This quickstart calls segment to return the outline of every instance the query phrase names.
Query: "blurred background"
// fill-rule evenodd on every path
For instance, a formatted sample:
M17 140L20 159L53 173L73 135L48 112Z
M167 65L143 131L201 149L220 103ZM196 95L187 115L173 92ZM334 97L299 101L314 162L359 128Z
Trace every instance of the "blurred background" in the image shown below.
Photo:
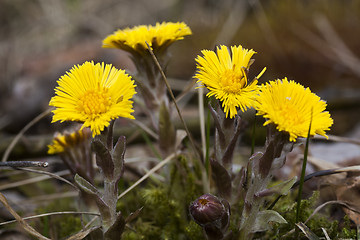
M267 70L260 82L287 77L301 83L315 92L328 102L330 111L335 121L331 134L343 135L353 131L358 124L360 117L360 1L342 0L327 1L323 0L300 1L288 0L265 1L255 0L197 0L193 1L177 0L140 0L136 1L124 0L0 0L0 138L4 139L17 133L36 116L48 108L48 102L54 94L54 88L58 79L75 64L80 64L87 60L102 61L113 64L117 67L133 70L133 66L126 53L119 50L102 48L102 40L117 29L143 24L153 24L164 21L184 21L193 30L193 34L169 47L173 57L167 70L167 75L173 82L174 88L179 91L192 80L195 69L195 58L202 49L213 49L217 44L238 45L253 49L258 53L253 57L257 60L250 70L250 76L255 76L266 66ZM50 124L51 116L31 128L29 134L52 134L59 125ZM6 144L2 140L2 151Z

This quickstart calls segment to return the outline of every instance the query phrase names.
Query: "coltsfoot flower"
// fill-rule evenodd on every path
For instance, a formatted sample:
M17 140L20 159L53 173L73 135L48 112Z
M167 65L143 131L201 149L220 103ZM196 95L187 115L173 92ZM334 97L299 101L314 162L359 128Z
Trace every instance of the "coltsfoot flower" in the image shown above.
M48 154L54 154L61 153L65 151L69 148L75 148L80 145L84 142L90 139L91 135L89 129L85 128L84 129L63 134L59 133L58 132L52 141L48 146Z
M262 115L266 120L265 125L272 123L275 124L278 131L283 131L288 132L290 136L289 140L295 142L298 137L307 137L311 120L311 125L310 136L317 134L327 137L325 131L329 130L333 123L333 120L330 115L329 112L325 111L327 105L325 101L321 100L317 95L311 92L309 88L305 88L301 85L292 80L288 81L286 78L268 82L261 86L259 96L257 97L256 104L257 115Z
M155 51L160 48L165 49L174 42L182 39L186 36L192 34L191 29L183 22L171 23L173 22L164 22L158 23L154 26L150 25L141 25L131 28L126 28L122 30L121 29L116 31L112 34L106 37L103 41L103 48L118 48L130 52L134 51L140 52L147 51L148 48L145 42L146 41L153 49Z
M227 117L233 118L237 113L237 108L241 108L241 111L245 111L249 108L254 106L254 101L258 91L257 78L248 85L247 73L251 62L251 58L256 52L252 50L245 49L240 45L231 47L231 54L225 45L221 45L216 52L208 50L202 50L203 57L199 56L196 58L197 66L197 72L195 76L202 85L208 88L209 92L207 94L208 97L214 96L222 102L222 106ZM257 77L258 79L264 71Z
M134 81L126 74L124 70L118 70L110 64L86 62L84 64L75 66L58 80L58 85L55 89L55 95L48 104L57 108L51 112L54 112L52 122L75 121L84 123L82 127L90 127L93 137L101 132L109 125L110 121L120 117L135 119L131 114L133 112L131 99L136 92Z

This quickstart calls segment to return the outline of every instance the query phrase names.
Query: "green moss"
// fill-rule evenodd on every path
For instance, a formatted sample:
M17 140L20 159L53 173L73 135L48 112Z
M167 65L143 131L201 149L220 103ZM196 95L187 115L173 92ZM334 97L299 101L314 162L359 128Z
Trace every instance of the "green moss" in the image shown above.
M203 239L202 229L195 223L191 220L188 210L190 203L202 194L201 175L198 166L193 165L183 156L179 156L177 160L172 162L169 166L169 180L162 183L149 181L146 185L134 190L120 201L121 202L118 206L126 218L129 213L129 206L137 206L133 211L143 206L143 209L138 217L134 221L129 224L130 228L125 230L122 238L127 240L144 239Z
M293 229L295 225L296 211L296 207L295 196L297 196L296 191L280 199L278 203L275 205L274 210L278 212L287 220L288 224L275 224L273 230L269 231L262 235L263 239L279 239L280 236L282 240L283 239L295 239L295 233L287 234ZM343 228L339 225L338 221L330 221L328 215L330 214L316 213L306 224L306 226L319 237L324 237L324 234L322 230L323 227L331 239L348 238L354 239L356 237L356 233L355 229L351 229L350 225L350 221L345 220ZM313 212L316 207L317 201L319 197L319 192L315 191L311 197L307 199L301 201L300 216L300 222L305 222L310 216Z

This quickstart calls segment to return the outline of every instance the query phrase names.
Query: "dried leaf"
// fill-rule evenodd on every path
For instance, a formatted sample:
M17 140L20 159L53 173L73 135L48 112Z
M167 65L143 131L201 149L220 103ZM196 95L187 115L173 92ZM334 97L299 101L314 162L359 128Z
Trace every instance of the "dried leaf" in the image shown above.
M344 183L340 186L337 186L335 193L337 197L338 200L345 202L348 204L358 212L356 212L349 209L350 208L343 207L344 212L348 215L350 219L354 221L356 225L360 225L360 204L358 200L360 197L360 177L359 176L355 177L347 178L341 182Z
M21 216L17 214L15 210L13 210L11 206L8 204L7 200L3 194L1 192L0 195L0 200L5 207L19 223L24 230L30 234L41 240L51 240L38 232L27 223L24 220Z
M304 223L301 222L296 224L299 228L305 235L309 240L319 240L319 237L308 228Z
M176 138L175 149L179 149L178 148L183 140L187 135L186 131L181 129L177 129L179 130L176 130Z

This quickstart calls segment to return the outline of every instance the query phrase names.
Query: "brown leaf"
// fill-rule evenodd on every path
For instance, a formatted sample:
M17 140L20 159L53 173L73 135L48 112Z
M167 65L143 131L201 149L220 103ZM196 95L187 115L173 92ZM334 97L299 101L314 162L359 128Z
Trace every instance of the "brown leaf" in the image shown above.
M360 197L360 178L358 175L357 177L347 178L344 181L342 186L338 186L335 193L337 197L338 200L345 202L348 204L353 208L358 211L359 212L356 212L344 207L343 208L344 212L348 215L350 219L356 223L356 225L360 225L360 213L359 215L360 209L360 203L358 200Z

